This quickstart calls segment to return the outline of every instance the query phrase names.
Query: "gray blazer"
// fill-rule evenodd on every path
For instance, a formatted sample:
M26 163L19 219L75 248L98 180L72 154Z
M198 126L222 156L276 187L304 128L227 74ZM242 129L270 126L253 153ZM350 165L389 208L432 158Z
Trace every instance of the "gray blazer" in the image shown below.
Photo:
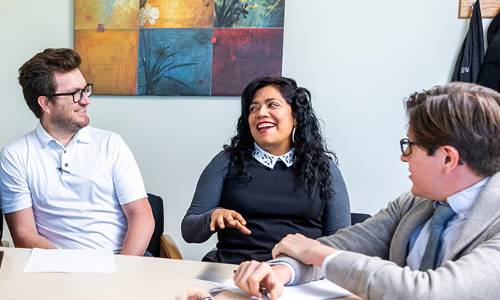
M410 235L418 225L427 221L433 212L432 201L414 196L409 193L401 196L371 218L363 223L339 231L333 235L318 239L322 243L345 251L332 259L326 267L326 277L331 281L366 299L500 299L500 172L497 172L489 181L474 204L448 257L444 257L442 265L435 270L424 271L412 270L405 265ZM274 261L285 261L294 268L296 276L292 285L321 278L319 268L305 265L288 257L281 257Z

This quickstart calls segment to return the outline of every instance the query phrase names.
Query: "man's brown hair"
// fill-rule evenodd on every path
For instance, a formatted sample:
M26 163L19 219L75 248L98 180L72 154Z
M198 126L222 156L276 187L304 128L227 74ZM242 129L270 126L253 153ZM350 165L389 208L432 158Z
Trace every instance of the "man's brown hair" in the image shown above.
M38 119L42 116L42 111L38 103L38 96L46 96L50 99L55 92L56 87L54 77L54 72L65 73L80 67L81 59L79 54L72 49L62 48L56 49L50 48L38 53L20 67L19 72L19 82L22 87L24 97L28 106L33 112Z
M411 95L405 104L409 121L409 130L414 136L415 142L427 150L429 155L433 155L440 146L451 145L459 152L461 161L467 163L478 175L491 176L500 170L500 94L494 90L474 84L457 82L444 85L437 86L429 90Z

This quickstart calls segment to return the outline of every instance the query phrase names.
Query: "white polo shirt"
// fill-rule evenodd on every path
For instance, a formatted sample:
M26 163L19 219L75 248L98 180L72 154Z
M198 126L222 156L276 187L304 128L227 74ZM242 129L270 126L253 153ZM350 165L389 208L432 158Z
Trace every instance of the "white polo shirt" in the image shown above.
M138 166L130 150L118 134L88 126L78 131L66 148L48 134L39 122L35 130L19 138L9 145L2 149L0 159L0 204L5 214L21 210L32 206L39 234L45 237L60 248L69 249L79 248L110 249L116 252L120 251L127 226L127 220L121 208L123 204L146 197L144 185Z

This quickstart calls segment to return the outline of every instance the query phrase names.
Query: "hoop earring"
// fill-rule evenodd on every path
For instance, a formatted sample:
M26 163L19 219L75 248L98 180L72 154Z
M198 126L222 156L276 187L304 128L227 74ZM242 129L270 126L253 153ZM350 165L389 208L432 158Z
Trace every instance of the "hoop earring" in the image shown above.
M295 137L296 127L294 126L292 130L292 143L295 144Z

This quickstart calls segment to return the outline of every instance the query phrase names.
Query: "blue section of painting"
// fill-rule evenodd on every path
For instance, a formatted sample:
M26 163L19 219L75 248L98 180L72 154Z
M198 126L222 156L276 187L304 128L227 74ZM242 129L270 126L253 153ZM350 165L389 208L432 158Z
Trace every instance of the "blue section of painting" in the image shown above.
M284 26L284 20L285 0L215 0L215 14L214 18L215 22L215 27L222 28L259 28L282 27Z
M138 80L137 95L211 95L212 39L213 29L184 29L157 28L153 29L139 29Z

